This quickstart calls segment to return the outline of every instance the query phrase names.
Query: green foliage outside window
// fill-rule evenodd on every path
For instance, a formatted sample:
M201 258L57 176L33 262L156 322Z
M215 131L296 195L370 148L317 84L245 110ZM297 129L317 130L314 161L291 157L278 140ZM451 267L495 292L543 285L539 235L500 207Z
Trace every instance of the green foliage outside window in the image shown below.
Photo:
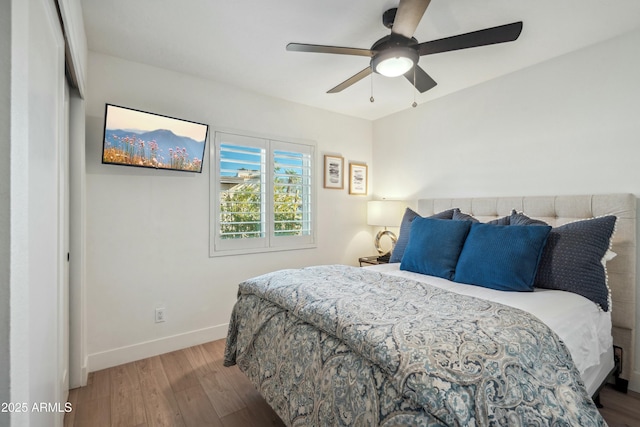
M220 210L221 219L220 224L220 230L222 238L246 238L263 237L263 231L261 191L261 183L257 180L241 183L221 193ZM295 236L303 234L303 193L302 176L292 170L283 171L279 167L275 171L274 188L274 231L276 236Z
M233 189L221 193L221 198L220 213L221 217L220 226L220 231L223 238L246 238L261 237L262 230L261 211L261 192L259 183L241 184L243 191L232 191Z

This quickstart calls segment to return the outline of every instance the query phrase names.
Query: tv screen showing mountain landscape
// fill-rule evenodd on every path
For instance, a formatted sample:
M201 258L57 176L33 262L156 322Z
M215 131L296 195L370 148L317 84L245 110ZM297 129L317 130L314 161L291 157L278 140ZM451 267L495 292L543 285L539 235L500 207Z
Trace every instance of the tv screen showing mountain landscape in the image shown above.
M193 172L201 173L208 130L207 125L113 105L107 103L106 107L102 163Z

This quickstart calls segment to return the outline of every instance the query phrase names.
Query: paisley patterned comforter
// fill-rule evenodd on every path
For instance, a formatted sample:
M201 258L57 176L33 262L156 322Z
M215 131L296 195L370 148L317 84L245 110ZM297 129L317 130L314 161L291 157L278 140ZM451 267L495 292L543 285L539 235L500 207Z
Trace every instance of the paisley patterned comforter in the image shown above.
M347 266L321 266L295 270L284 270L264 275L242 283L231 318L224 365L237 364L288 426L332 426L345 425L368 426L606 426L589 396L565 346L547 326L529 313L496 303L454 293L422 283Z

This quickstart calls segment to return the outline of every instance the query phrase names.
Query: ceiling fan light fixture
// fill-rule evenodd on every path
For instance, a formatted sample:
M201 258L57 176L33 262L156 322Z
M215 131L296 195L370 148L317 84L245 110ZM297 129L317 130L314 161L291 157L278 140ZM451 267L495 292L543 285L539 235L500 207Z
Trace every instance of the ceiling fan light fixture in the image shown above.
M390 48L382 51L373 58L371 62L372 69L377 73L387 77L395 77L403 75L411 69L417 64L419 56L415 49L404 47L399 47L397 48Z

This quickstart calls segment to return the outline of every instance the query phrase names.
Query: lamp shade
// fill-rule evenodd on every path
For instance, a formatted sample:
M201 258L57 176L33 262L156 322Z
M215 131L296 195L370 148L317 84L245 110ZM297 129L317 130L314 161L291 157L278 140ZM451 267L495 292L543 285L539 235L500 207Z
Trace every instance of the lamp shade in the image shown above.
M382 200L378 201L368 201L367 206L367 224L373 226L392 227L396 227L400 225L405 210L407 205L406 202L401 201Z

